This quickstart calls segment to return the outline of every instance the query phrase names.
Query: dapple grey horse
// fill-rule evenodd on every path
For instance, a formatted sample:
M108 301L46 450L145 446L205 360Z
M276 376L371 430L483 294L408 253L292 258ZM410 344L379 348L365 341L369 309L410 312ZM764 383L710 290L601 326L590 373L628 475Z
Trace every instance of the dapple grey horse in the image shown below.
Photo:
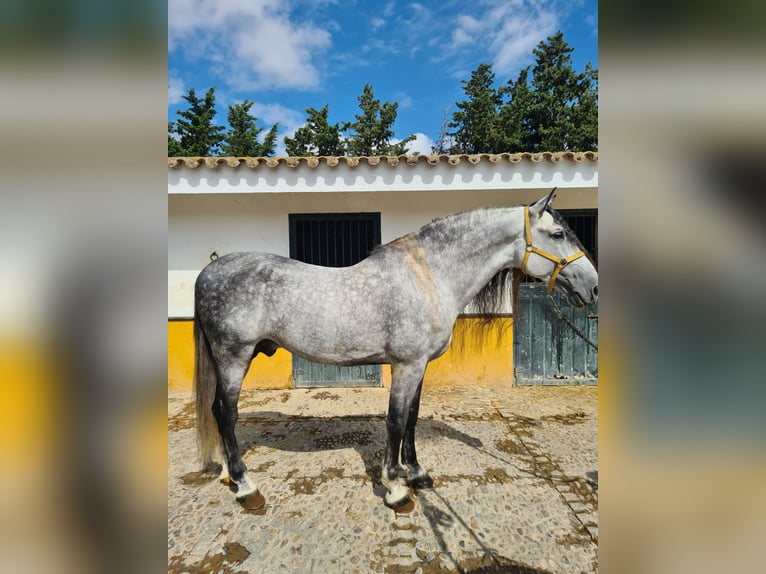
M218 258L202 270L195 284L195 383L198 441L204 465L222 462L221 479L230 483L243 505L264 500L249 477L235 435L241 384L252 360L259 352L271 357L280 347L308 360L335 365L390 364L392 377L387 422L387 442L380 480L387 489L384 503L395 508L409 501L410 488L431 487L432 481L417 459L414 441L423 376L428 362L442 355L450 345L454 323L467 304L492 285L496 290L498 273L514 268L548 282L548 288L560 290L575 307L596 303L598 273L576 237L550 205L555 190L530 206L476 209L437 219L417 231L378 248L354 266L335 268L316 266L272 254L256 253L234 253Z

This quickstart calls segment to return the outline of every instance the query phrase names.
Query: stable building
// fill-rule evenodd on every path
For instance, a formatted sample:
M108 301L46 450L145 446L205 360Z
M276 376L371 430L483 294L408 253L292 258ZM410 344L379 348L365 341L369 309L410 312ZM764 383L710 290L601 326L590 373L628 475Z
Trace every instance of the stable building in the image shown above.
M594 152L367 157L184 158L168 158L168 385L174 389L191 388L194 355L192 333L194 281L201 269L215 257L234 251L264 251L328 266L350 265L365 257L372 248L418 229L436 218L466 209L531 203L557 186L556 209L562 213L593 256L597 258L598 154ZM428 366L424 385L467 384L483 381L499 384L538 384L595 382L596 352L582 340L597 336L597 313L591 310L581 316L557 307L535 312L535 295L523 300L527 325L520 332L511 307L496 319L501 327L491 332L496 339L474 350L469 344L451 350ZM311 386L375 386L391 384L388 366L330 367L309 363L281 349L271 359L259 354L245 379L244 388L287 388ZM480 319L467 311L458 321L464 327Z

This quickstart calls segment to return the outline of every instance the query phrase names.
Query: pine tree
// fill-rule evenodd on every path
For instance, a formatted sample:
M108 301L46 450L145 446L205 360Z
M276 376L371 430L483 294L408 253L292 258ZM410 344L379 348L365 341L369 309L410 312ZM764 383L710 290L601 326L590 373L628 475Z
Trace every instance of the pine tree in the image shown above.
M228 107L227 119L229 124L229 129L224 136L221 148L224 155L246 157L264 157L272 155L275 151L278 125L276 122L265 136L262 144L257 140L263 129L257 127L257 118L249 113L254 103L246 98L245 102L233 104Z
M503 146L503 134L499 122L498 108L501 104L501 99L499 93L493 86L495 75L490 64L482 63L472 73L469 81L461 81L467 99L456 104L458 111L454 112L449 126L456 129L450 133L454 141L449 153L490 153Z
M305 110L307 114L306 123L296 130L293 138L285 136L284 140L287 154L291 156L340 156L346 154L340 131L340 125L336 123L331 125L328 121L329 111L327 104L322 109L318 110L309 107Z
M528 82L529 67L521 70L516 80L509 80L506 86L500 87L499 94L504 97L508 95L508 99L501 107L499 113L499 122L502 133L502 139L501 144L495 151L499 153L514 153L532 150L531 136L533 129L532 121L529 112L533 102L534 95L530 89Z
M175 124L175 131L180 137L180 147L184 154L190 156L209 156L217 154L219 145L223 140L223 127L214 125L213 120L216 114L215 105L215 88L211 87L202 99L197 97L194 88L189 89L188 93L181 97L188 102L189 106L186 110L176 112L180 117Z
M273 155L276 149L276 146L278 134L279 123L277 121L263 137L263 142L261 145L259 156L266 157Z
M176 132L176 125L172 122L168 122L168 157L181 157L187 155L182 147L180 141L173 136Z
M533 128L531 136L531 145L535 151L562 151L566 150L581 151L588 149L594 149L597 145L597 127L597 95L592 83L597 77L588 64L584 73L578 74L572 69L571 58L573 50L564 39L562 31L558 32L532 50L537 59L532 71L532 86L534 90L534 102L530 111Z
M398 112L398 103L385 102L381 104L379 99L374 98L373 87L366 83L362 94L358 97L359 105L362 113L354 116L356 121L344 123L342 127L343 131L352 130L346 149L351 156L401 155L407 153L407 144L416 138L412 134L395 144L391 143L395 136L393 128Z
M587 64L585 70L579 77L577 87L577 102L571 107L572 121L576 128L571 139L571 149L577 151L598 150L598 71Z
M568 45L560 31L539 44L533 51L537 61L531 69L531 85L529 67L521 70L515 80L510 80L496 91L493 85L495 77L490 64L481 64L472 74L470 80L461 82L467 99L458 103L449 126L455 130L448 133L450 140L442 135L437 150L452 153L493 153L529 151L575 151L598 150L598 72L588 64L583 72L578 74L572 69L571 58L572 48Z

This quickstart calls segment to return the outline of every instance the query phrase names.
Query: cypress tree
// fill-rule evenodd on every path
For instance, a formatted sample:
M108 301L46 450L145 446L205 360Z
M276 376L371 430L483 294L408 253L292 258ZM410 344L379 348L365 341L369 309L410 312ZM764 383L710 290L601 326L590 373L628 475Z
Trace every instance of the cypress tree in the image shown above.
M180 136L180 148L187 156L208 156L217 155L218 147L223 140L223 127L214 125L213 120L216 114L215 105L215 88L211 87L202 98L197 97L194 88L189 89L188 93L181 97L189 103L189 108L176 112L180 117L175 124L176 133Z
M224 155L230 156L263 157L271 155L275 152L278 124L274 124L266 134L263 143L258 141L259 135L263 132L263 128L257 127L257 118L249 112L254 103L246 98L245 102L233 104L228 107L227 119L229 124L229 129L225 134L221 148Z

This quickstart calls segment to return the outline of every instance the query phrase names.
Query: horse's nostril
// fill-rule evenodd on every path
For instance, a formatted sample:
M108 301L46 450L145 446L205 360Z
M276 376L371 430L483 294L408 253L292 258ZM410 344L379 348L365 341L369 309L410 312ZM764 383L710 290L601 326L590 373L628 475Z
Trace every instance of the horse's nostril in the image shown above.
M596 297L598 294L598 285L597 285L593 287L593 293Z

